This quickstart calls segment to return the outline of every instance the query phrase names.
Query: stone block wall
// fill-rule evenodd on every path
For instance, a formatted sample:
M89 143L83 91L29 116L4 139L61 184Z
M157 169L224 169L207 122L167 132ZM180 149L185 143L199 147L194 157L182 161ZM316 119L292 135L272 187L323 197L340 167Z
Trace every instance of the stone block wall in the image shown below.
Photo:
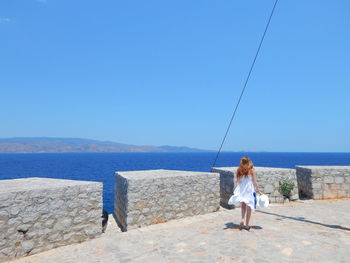
M315 199L324 199L339 198L350 197L350 166L297 166L296 169L297 177L299 188L299 194L303 196Z
M122 231L147 225L165 222L174 219L217 211L220 207L219 192L219 174L215 173L195 172L167 170L150 170L144 171L116 172L115 199L115 205L114 216Z
M6 260L16 257L29 255L57 247L83 241L98 236L102 231L101 219L102 209L102 183L42 178L25 178L27 179L0 180L0 262Z
M298 188L296 174L295 169L278 168L262 167L254 167L257 174L257 182L260 187L260 190L269 196L270 203L279 202L283 202L284 198L279 189L279 182L283 179L288 179L294 183L294 188L292 191L291 199L295 200L299 198L298 193ZM220 204L224 207L228 208L232 208L235 206L229 206L227 203L234 190L236 179L236 173L237 167L213 167L211 172L216 172L220 173Z
M256 167L257 176L257 180L260 187L260 190L269 196L270 202L274 203L275 202L283 202L284 200L283 194L280 191L280 181L284 179L288 179L290 181L294 183L294 187L291 193L291 200L295 200L299 199L298 191L298 187L296 173L295 169L279 168L260 167Z
M232 205L228 205L228 201L231 196L233 193L235 181L235 173L237 168L235 167L224 167L220 168L214 167L210 170L213 172L219 173L220 175L220 204L221 206L229 209L233 209L235 207Z

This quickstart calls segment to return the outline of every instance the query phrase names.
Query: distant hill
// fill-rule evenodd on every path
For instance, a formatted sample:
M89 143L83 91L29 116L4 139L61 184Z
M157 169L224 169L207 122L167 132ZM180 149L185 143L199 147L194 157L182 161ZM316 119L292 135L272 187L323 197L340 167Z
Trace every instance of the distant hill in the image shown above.
M0 153L52 153L75 152L203 152L207 150L204 150L191 148L183 146L182 147L172 146L139 146L119 143L108 141L101 141L88 139L74 138L61 138L39 137L28 137L30 138L21 137L17 138L12 138L0 139Z

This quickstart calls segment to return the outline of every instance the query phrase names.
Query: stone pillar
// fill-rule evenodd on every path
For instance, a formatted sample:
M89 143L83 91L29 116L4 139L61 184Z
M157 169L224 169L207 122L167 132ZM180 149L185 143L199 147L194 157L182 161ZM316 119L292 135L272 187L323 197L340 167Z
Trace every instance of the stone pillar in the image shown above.
M299 186L299 193L304 196L310 198L316 199L320 199L343 198L350 197L350 166L296 166L297 177Z
M172 219L180 218L217 211L219 208L219 174L215 173L195 172L167 170L150 170L142 171L116 172L114 216L118 224L123 231L130 229L168 221Z
M228 201L231 196L233 193L235 181L235 174L237 167L214 167L210 170L213 172L219 173L220 175L220 205L225 208L229 209L233 209L235 207L232 205L228 205Z
M56 247L80 242L98 236L102 231L101 219L102 209L102 183L42 178L25 178L27 179L0 180L0 261L7 260L16 257L29 255L50 249Z

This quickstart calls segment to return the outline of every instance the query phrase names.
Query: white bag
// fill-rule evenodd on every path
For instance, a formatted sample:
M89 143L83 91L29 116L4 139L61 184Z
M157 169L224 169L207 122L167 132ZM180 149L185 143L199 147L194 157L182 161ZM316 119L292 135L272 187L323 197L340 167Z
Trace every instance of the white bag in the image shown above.
M267 195L263 194L262 195L258 195L257 200L258 198L257 203L260 208L267 208L269 205L269 199Z

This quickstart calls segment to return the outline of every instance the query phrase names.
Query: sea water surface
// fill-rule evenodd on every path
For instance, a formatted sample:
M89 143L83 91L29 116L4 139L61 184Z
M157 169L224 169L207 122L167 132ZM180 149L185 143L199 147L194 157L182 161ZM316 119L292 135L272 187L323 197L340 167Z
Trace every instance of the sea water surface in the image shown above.
M114 175L116 171L146 170L149 169L166 169L196 171L210 171L216 153L210 152L202 153L53 153L31 154L0 154L0 179L8 179L34 177L43 177L65 179L82 180L103 182L103 191L104 207L109 213L113 213L114 183ZM246 153L234 152L222 152L216 164L217 167L228 166L237 166L241 157L248 156L253 160L255 166L277 167L284 168L293 168L297 165L350 165L350 153L289 153L253 152Z

